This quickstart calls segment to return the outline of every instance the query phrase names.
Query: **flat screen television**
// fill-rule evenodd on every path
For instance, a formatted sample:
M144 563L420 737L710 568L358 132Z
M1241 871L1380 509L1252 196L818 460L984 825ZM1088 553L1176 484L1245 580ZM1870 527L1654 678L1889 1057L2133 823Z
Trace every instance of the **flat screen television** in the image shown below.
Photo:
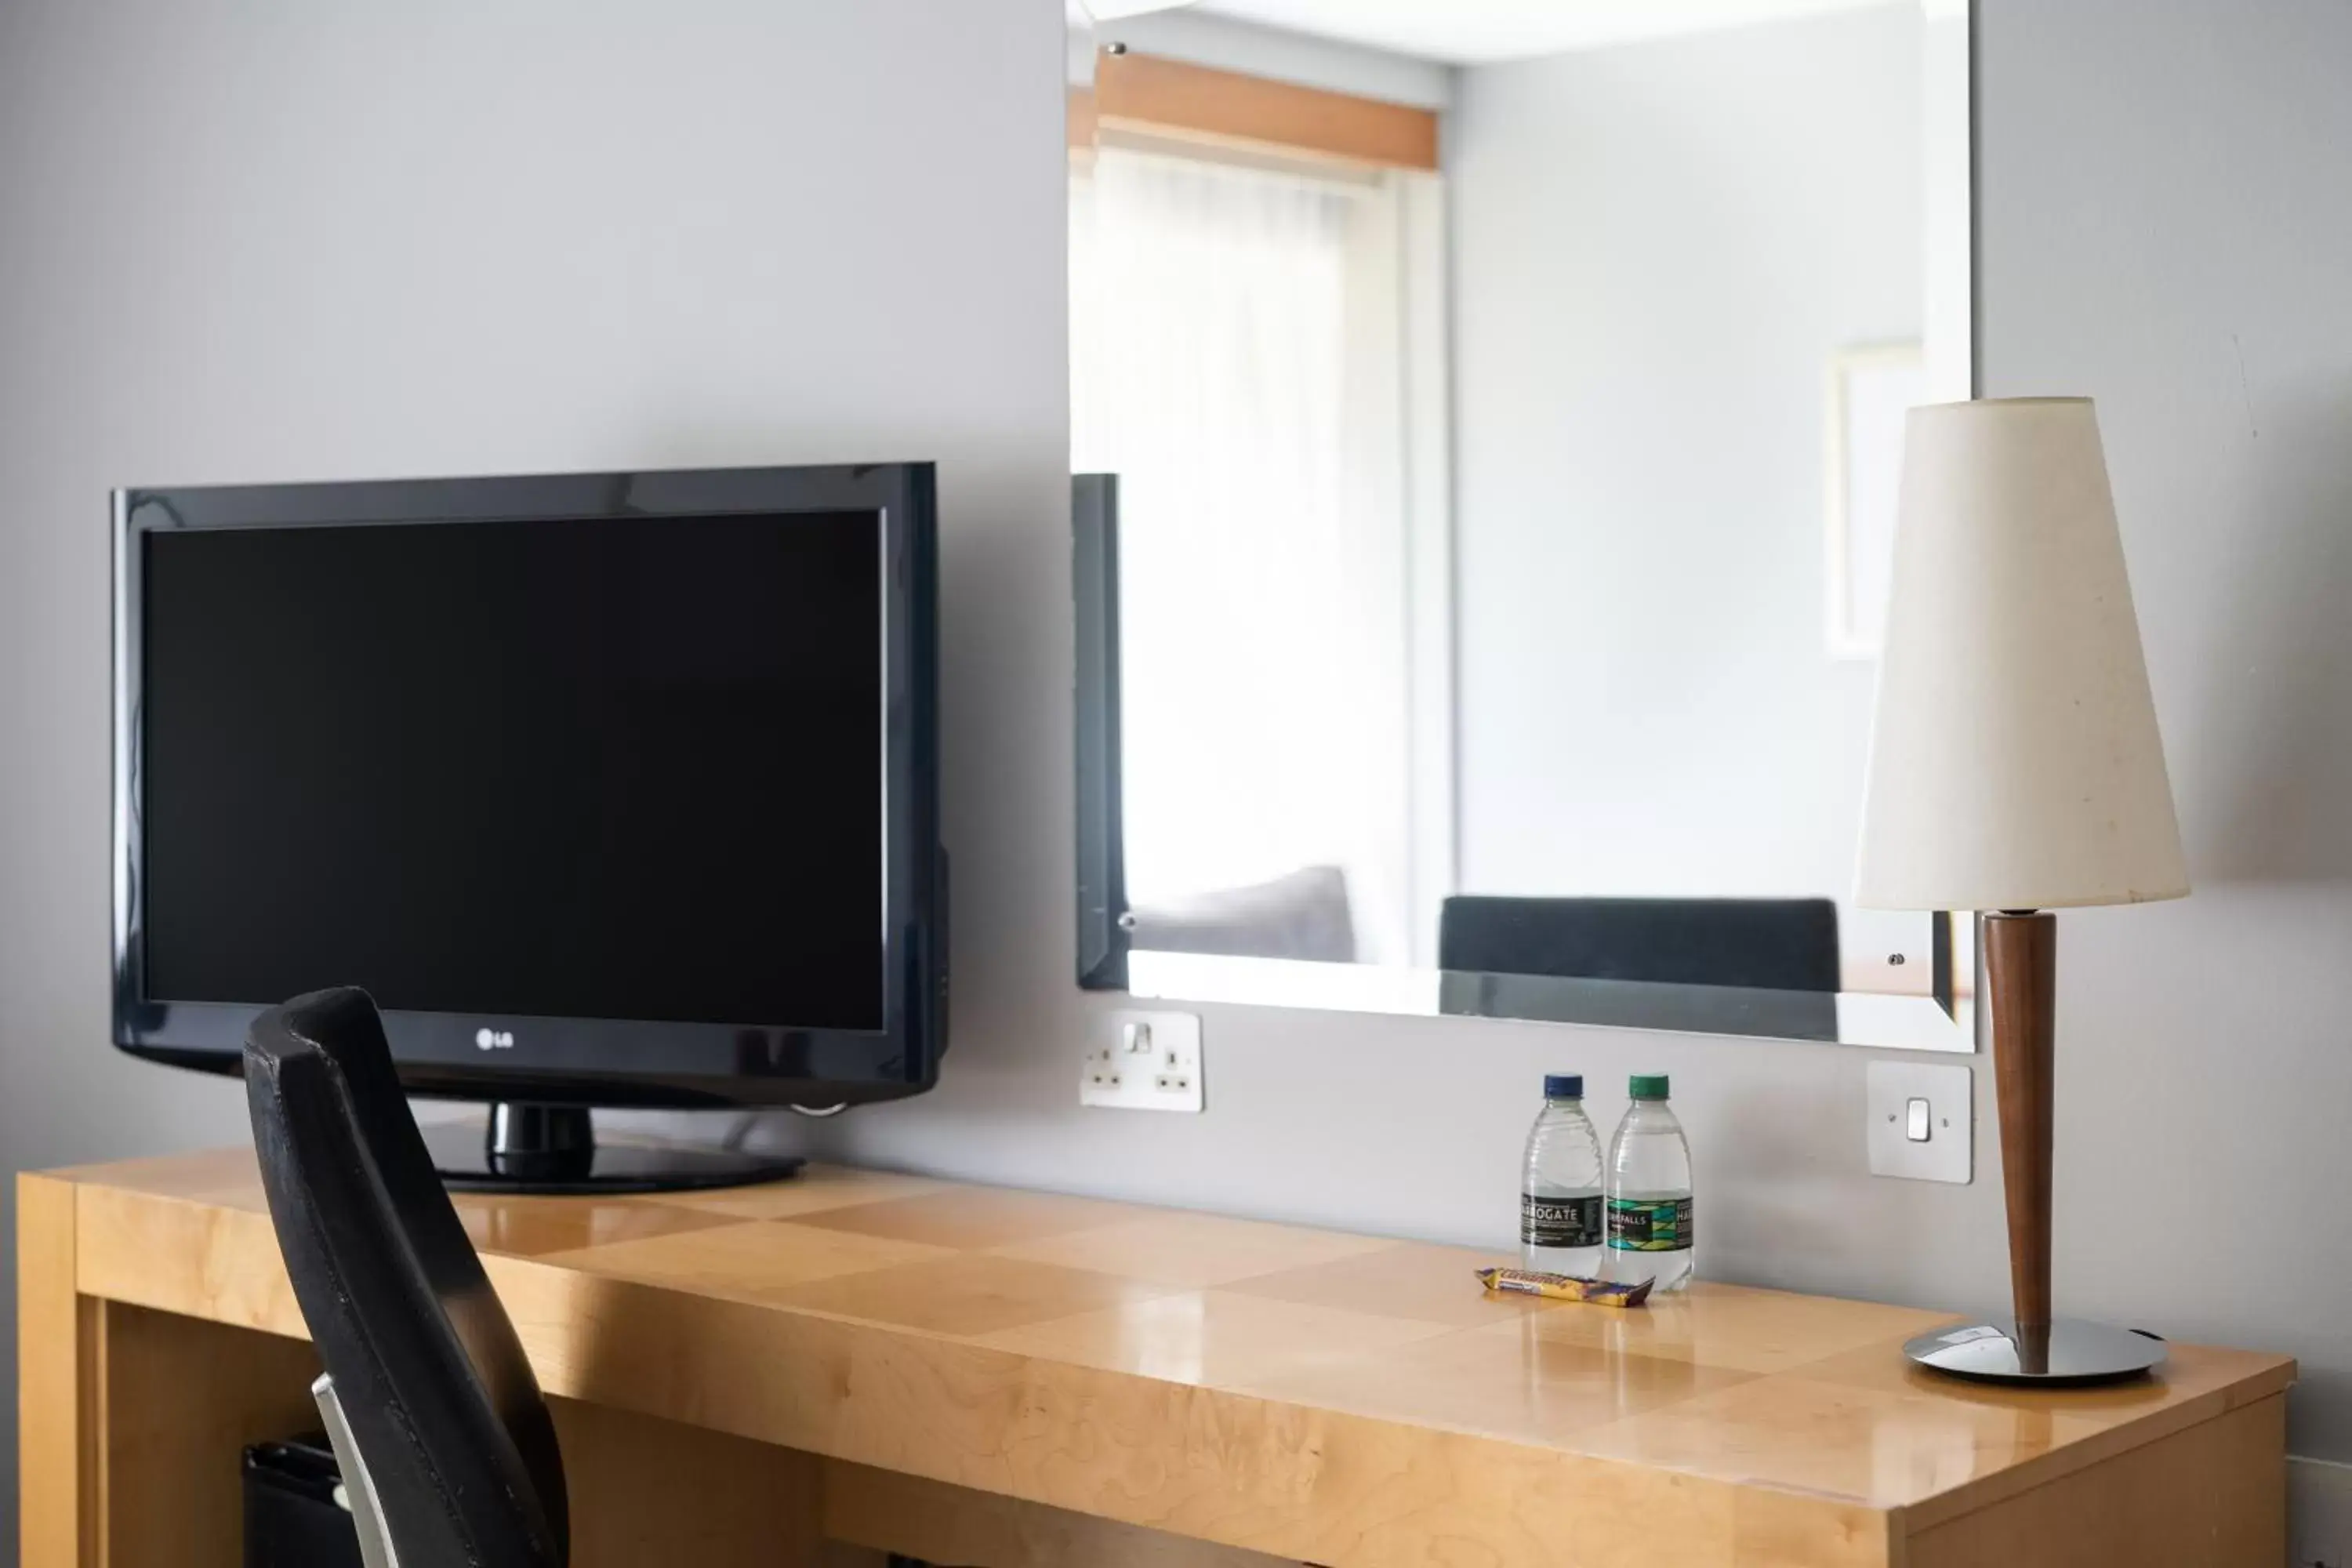
M939 810L936 516L929 464L126 490L116 492L113 1041L129 1053L192 1068L236 1073L247 1025L266 1006L327 985L357 984L375 997L404 1084L415 1094L492 1101L488 1134L469 1126L436 1142L445 1175L565 1189L720 1184L774 1173L780 1163L747 1155L593 1142L587 1107L845 1107L925 1091L947 1042L947 906Z

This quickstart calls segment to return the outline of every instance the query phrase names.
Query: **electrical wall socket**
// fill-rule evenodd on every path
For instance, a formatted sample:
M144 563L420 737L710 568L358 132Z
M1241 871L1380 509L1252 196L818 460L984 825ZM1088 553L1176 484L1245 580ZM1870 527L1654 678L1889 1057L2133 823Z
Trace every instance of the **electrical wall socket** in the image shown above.
M1199 1113L1204 1109L1203 1068L1201 1018L1195 1014L1124 1009L1103 1015L1083 1064L1079 1087L1081 1105Z

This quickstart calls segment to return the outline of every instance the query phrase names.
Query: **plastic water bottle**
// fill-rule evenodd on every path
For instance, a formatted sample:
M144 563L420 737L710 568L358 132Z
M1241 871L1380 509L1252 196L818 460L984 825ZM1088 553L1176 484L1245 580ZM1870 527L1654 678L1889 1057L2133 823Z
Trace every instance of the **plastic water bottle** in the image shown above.
M1545 1104L1531 1130L1526 1148L1521 1207L1522 1258L1529 1269L1598 1278L1602 1257L1603 1224L1601 1148L1596 1131L1582 1107L1582 1077L1576 1075L1548 1075L1544 1081Z
M1669 1106L1667 1076L1633 1076L1628 1088L1633 1103L1612 1137L1608 1162L1606 1214L1609 1279L1630 1283L1654 1277L1656 1293L1685 1289L1693 1277L1693 1190L1689 1150L1683 1130Z

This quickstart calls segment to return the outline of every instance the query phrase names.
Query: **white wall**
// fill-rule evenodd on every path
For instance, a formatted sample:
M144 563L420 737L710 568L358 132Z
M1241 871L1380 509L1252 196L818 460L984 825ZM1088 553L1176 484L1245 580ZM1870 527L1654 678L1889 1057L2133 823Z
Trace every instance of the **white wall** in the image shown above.
M239 1088L121 1058L107 1042L108 487L119 484L935 457L942 464L950 812L970 921L958 933L976 1008L1046 982L1034 966L1063 931L1066 841L1066 672L1062 10L1053 0L399 0L395 5L266 0L14 0L0 8L0 1160L24 1168L241 1138ZM1023 911L1016 921L980 918L992 901Z
M1477 893L1838 897L1851 886L1875 666L1831 658L1823 633L1824 374L1839 349L1919 338L1922 322L1922 23L1916 5L1897 5L1465 69L1448 145L1454 222L1461 887Z
M1542 1069L1670 1070L1699 1149L1702 1266L1714 1274L1973 1310L2000 1302L2006 1263L1990 1139L1974 1188L1873 1181L1863 1172L1862 1051L1517 1026L1211 1009L1206 1116L1081 1114L1074 1089L1087 1000L1071 987L1067 581L1063 499L1061 14L1033 0L677 0L659 9L525 0L301 12L252 0L21 0L0 10L0 1157L19 1167L230 1139L241 1123L234 1088L115 1058L105 1033L106 487L128 479L189 480L934 453L946 460L950 820L957 851L958 1043L938 1094L814 1130L827 1147L949 1173L1434 1237L1507 1237L1516 1152ZM2336 610L2352 561L2351 104L2339 90L2352 14L2332 0L1983 0L1985 374L1993 392L2082 388L2101 395L2200 895L2179 905L2067 917L2057 1285L2072 1310L2304 1356L2297 1451L2352 1457L2352 1239L2337 1202L2352 1081L2351 630ZM925 213L904 250L889 222Z

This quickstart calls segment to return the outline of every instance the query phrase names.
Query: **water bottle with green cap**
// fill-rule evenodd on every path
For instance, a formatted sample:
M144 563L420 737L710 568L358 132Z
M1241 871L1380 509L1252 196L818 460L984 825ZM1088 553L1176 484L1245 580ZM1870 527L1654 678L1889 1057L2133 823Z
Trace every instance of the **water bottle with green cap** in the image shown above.
M1690 1156L1683 1129L1668 1105L1670 1083L1665 1075L1635 1075L1629 1083L1632 1104L1612 1139L1606 1174L1607 1279L1630 1283L1654 1278L1654 1293L1684 1290L1693 1277L1693 1202Z

